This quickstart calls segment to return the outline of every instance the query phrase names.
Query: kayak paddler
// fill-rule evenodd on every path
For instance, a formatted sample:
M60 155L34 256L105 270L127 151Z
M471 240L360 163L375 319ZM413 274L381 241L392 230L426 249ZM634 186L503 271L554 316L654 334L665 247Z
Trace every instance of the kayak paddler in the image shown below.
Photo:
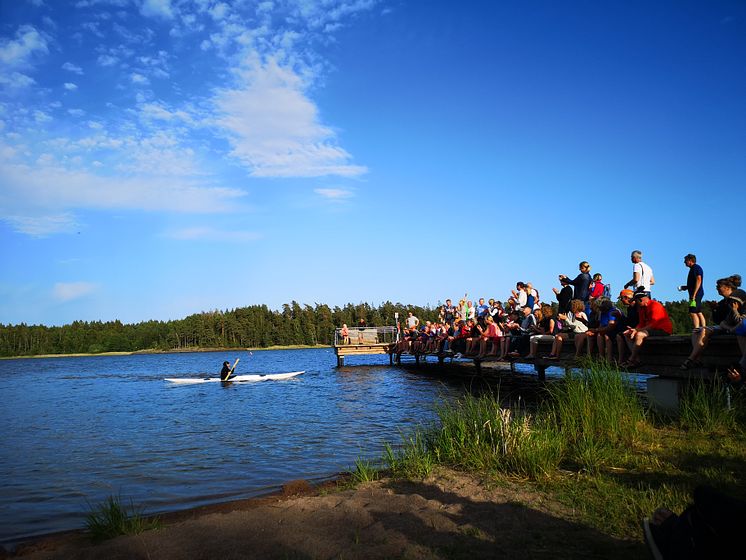
M221 381L225 381L231 373L232 369L229 362L224 360L223 365L220 374Z

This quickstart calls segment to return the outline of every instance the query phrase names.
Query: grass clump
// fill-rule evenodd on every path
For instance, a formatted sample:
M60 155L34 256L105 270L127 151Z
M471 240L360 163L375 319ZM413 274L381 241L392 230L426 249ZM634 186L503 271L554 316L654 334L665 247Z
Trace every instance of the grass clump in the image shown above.
M583 470L596 473L603 465L619 462L620 458L641 441L649 431L645 422L646 413L637 396L633 385L615 369L602 362L598 363L591 362L579 372L569 372L561 382L551 385L549 389L550 400L545 404L543 412L563 439L566 451L566 460Z
M138 534L148 530L160 528L161 524L158 518L151 519L144 517L142 511L136 509L131 502L129 509L123 506L119 497L109 496L104 502L92 508L86 519L86 527L93 541L98 542L116 537L116 536Z
M721 433L729 431L736 427L737 406L733 406L729 387L716 378L712 384L700 383L689 384L682 393L680 401L680 414L679 419L681 426L685 429L710 433Z
M351 477L353 484L359 484L378 480L380 471L371 461L359 457L355 461L355 470L351 472Z

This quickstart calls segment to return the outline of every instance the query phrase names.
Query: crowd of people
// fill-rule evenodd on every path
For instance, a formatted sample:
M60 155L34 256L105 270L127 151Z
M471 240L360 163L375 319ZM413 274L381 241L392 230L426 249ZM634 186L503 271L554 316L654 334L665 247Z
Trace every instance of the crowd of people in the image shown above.
M642 251L631 252L632 276L613 302L609 284L604 282L601 274L590 275L591 265L586 261L579 262L579 274L573 278L563 274L557 276L561 288L553 288L554 305L542 301L538 292L531 283L518 281L504 304L499 300L481 298L475 303L465 295L456 305L449 299L440 307L438 321L422 323L410 312L402 328L402 334L393 351L420 354L449 352L454 355L480 358L493 357L498 360L521 358L536 359L540 342L552 342L550 353L541 357L548 360L559 360L564 343L573 341L576 357L595 355L624 367L634 368L641 365L640 349L648 338L672 335L673 324L663 304L650 296L655 280L652 268L642 260ZM681 365L682 370L702 366L700 358L712 337L724 334L735 334L741 351L741 360L727 369L732 382L743 382L743 374L746 370L746 293L741 288L740 274L717 280L716 289L722 298L712 312L712 325L707 325L702 306L704 293L702 268L692 253L684 256L684 264L689 270L687 282L678 289L687 292L692 326L692 353Z

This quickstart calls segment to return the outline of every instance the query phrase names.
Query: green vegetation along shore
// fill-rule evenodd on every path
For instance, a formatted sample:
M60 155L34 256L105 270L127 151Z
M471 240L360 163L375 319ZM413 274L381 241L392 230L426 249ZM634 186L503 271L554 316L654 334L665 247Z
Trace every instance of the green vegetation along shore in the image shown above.
M684 392L679 417L662 417L649 410L624 375L606 364L589 361L583 368L547 385L545 397L535 404L502 402L499 393L465 397L454 404L439 406L437 423L419 427L398 446L387 445L380 464L395 476L411 479L425 478L438 465L490 476L496 481L519 481L569 507L589 526L619 539L641 539L640 520L662 505L679 512L686 506L696 485L708 484L732 496L746 500L746 395L721 384L693 385ZM376 473L370 462L360 460L354 472L358 480L375 479Z
M395 313L404 318L410 310L421 320L438 320L438 307L425 307L386 302L377 306L365 303L332 308L325 304L301 305L294 301L283 305L281 310L271 310L265 305L257 305L229 310L198 313L179 320L165 321L148 321L135 324L125 324L119 321L76 321L69 325L48 327L43 325L0 325L0 357L71 354L97 354L113 352L171 351L219 348L272 348L322 345L327 346L333 343L334 329L345 323L351 326L364 319L367 325L395 325ZM684 334L691 328L687 301L665 303L673 322L675 333ZM705 315L709 318L709 307L705 305Z

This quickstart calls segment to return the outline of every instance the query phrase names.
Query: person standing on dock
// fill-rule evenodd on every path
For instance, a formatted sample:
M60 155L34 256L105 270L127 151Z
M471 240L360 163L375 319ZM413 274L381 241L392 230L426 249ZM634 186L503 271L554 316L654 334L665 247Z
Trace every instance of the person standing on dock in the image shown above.
M453 306L452 301L449 297L441 308L440 313L441 318L441 322L445 323L452 327L454 323L456 316L456 309L454 305Z
M695 331L706 326L706 320L701 309L701 305L704 293L703 286L703 269L696 261L696 256L693 254L687 254L684 258L684 264L689 270L686 284L679 287L679 291L687 291L689 300L689 310Z
M591 268L590 264L587 261L583 261L578 264L580 273L573 279L570 282L574 289L574 294L573 299L577 299L583 301L585 305L585 314L590 317L591 310L589 301L590 297L590 286L592 279L589 272ZM559 276L560 282L564 278L569 278L565 275L561 274Z
M416 329L419 326L420 322L418 318L410 311L406 320L407 328L410 330L414 328Z
M652 268L642 261L642 252L638 250L634 250L631 254L631 260L633 264L633 278L625 284L623 288L631 288L636 291L642 288L650 295L651 290L651 286L655 284L655 281Z

